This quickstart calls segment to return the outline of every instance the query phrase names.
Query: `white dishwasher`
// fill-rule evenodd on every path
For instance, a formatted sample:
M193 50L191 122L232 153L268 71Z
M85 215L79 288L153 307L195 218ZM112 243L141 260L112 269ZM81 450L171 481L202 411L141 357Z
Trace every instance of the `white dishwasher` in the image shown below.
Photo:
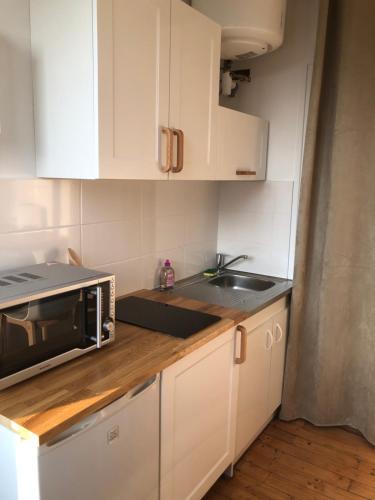
M88 417L61 434L55 439L39 448L38 466L39 472L39 500L157 500L159 496L159 425L160 379L157 375L98 412Z

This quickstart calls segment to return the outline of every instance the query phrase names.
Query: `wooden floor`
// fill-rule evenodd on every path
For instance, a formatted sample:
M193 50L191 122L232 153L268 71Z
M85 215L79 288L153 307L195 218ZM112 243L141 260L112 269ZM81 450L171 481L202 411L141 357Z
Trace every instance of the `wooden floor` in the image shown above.
M319 428L301 420L291 423L274 420L250 448L236 465L234 479L220 478L206 496L206 500L245 499L273 499L277 500L306 499L368 499L375 500L375 448L368 444L362 437L339 428Z

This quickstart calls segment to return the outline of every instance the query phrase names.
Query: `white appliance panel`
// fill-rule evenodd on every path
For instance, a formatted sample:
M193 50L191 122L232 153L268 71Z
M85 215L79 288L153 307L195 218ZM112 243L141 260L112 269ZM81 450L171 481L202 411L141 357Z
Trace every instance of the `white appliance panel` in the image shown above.
M159 496L159 401L160 393L158 376L148 384L144 384L95 414L87 418L60 435L57 439L40 448L39 465L40 499L45 500L157 500Z

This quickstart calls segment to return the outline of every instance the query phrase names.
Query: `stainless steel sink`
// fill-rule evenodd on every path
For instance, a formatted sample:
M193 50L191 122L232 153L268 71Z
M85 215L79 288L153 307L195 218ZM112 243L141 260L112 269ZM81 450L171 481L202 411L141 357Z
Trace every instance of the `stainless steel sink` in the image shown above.
M291 282L280 278L259 275L226 269L213 277L206 277L201 274L195 275L176 283L175 292L178 295L196 300L229 308L234 308L249 311L254 311L259 310L281 293L291 290Z
M245 276L233 274L223 274L208 281L209 284L218 287L227 289L240 290L249 291L247 290L258 291L263 291L267 290L275 285L275 282L269 280L265 280L252 277Z

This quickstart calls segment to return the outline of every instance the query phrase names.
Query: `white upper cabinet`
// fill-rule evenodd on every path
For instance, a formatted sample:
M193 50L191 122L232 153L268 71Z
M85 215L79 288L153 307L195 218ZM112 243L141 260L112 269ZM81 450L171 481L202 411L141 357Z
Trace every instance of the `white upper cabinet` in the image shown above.
M238 457L245 451L253 437L257 434L269 417L268 406L268 388L271 357L272 337L272 319L247 334L246 361L240 365L239 385L237 419L235 455Z
M170 12L170 0L54 0L31 0L31 38L32 42L35 108L37 175L45 177L159 179L167 176L163 171L162 164L165 159L161 153L161 127L168 127L169 98Z
M220 106L218 107L218 128L217 165L216 178L219 180L244 180L257 181L266 179L267 146L268 146L268 131L269 127L267 121L258 117Z
M0 155L0 178L35 177L34 132L33 123L33 104L32 93L29 14L28 2L2 1L0 9Z
M30 5L32 61L36 150L36 163L37 175L42 177L95 178L99 176L97 156L97 139L96 134L97 100L94 95L97 84L93 47L95 40L93 29L93 21L94 13L92 0L31 0Z
M175 165L182 157L182 170L176 173L171 173L171 177L178 179L215 179L215 174L217 119L219 91L221 29L217 24L179 0L172 0L171 45L170 98L170 114L169 127L176 131L174 137Z
M215 133L219 83L220 43L220 27L200 13L178 0L53 0L31 0L31 32L33 61L37 175L41 177L155 179L173 177L192 179L214 178L214 161ZM172 175L172 170L180 172Z
M162 178L166 176L161 165L165 161L161 149L165 150L165 137L161 135L161 127L168 127L169 97L170 12L170 0L98 0L97 20L98 28L98 91L99 113L98 129L99 141L99 176L105 178L128 178L137 179Z

